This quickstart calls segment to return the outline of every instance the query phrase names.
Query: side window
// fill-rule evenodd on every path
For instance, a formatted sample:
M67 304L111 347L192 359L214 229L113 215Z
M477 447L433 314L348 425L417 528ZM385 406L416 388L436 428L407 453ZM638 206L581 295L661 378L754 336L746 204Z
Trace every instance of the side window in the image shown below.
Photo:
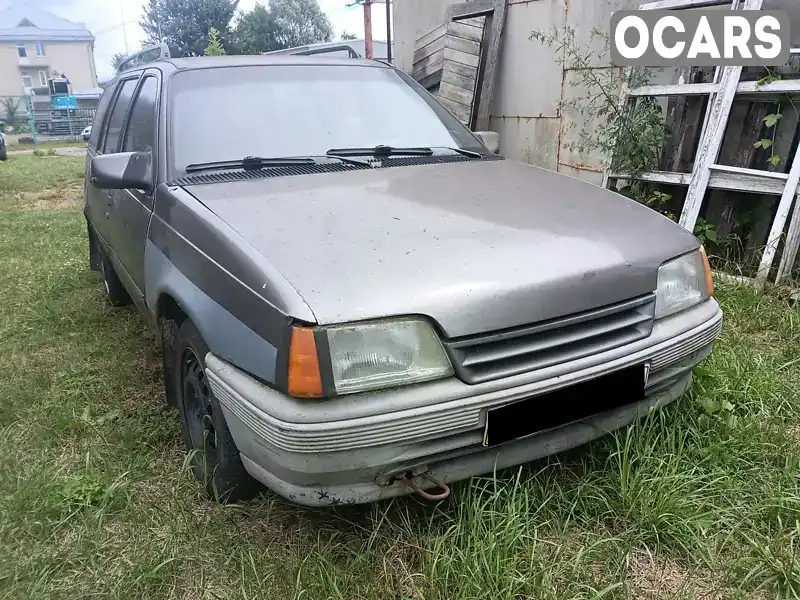
M129 107L137 83L137 79L130 79L123 82L115 103L111 111L108 121L108 127L105 139L103 145L103 153L113 153L118 151L120 138L122 133L122 128L125 116Z
M116 86L112 84L104 90L95 113L92 124L92 132L88 143L89 147L95 148L99 146L99 142L103 128L105 118L107 114L109 106L113 97Z
M130 114L124 140L123 147L123 152L144 151L152 151L155 145L156 109L156 104L158 89L158 80L152 76L144 78Z

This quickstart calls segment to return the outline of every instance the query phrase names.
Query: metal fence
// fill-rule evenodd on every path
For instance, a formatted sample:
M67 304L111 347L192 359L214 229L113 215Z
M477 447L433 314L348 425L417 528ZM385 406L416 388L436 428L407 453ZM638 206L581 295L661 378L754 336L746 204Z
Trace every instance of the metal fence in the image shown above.
M30 142L73 140L79 139L83 130L92 123L99 98L93 97L78 97L67 94L50 95L0 96L0 120L3 130L8 133L19 134Z

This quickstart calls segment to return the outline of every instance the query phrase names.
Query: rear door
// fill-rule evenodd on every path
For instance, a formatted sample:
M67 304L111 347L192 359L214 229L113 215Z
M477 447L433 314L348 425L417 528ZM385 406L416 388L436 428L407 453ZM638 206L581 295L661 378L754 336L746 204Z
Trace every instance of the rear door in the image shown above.
M144 288L144 250L148 227L153 208L153 191L130 189L113 192L117 197L113 204L111 218L111 230L114 241L114 249L118 259L141 295ZM155 157L160 83L160 73L156 70L150 70L143 75L139 82L125 125L121 139L120 152L148 152L152 154L152 181L156 181L157 162Z
M103 126L96 131L93 126L92 136L95 140L94 147L89 149L92 156L118 152L121 142L124 121L131 103L139 78L138 74L118 82L114 94L107 116L103 115ZM107 246L114 250L115 243L110 222L112 214L113 205L116 200L115 193L111 190L100 189L88 182L87 187L87 210L96 231Z
M92 159L99 154L100 140L107 126L107 118L118 87L117 82L113 82L104 90L92 123L92 132L87 145L87 156L84 180L84 211L87 218L98 232L105 223L106 192L92 185L90 175L90 167Z

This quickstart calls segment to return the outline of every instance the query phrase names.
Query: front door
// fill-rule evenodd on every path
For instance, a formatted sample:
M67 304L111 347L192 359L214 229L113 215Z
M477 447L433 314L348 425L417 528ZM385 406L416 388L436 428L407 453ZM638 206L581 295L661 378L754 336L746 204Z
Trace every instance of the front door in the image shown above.
M138 76L121 81L117 86L117 92L112 101L108 118L101 124L96 144L88 149L90 156L118 152L121 140L121 135L125 117L130 106L138 80ZM112 212L114 207L115 192L111 190L100 189L91 184L87 179L87 212L96 232L100 237L106 248L113 256L115 243L111 229Z
M153 207L153 191L133 190L118 190L113 193L111 233L114 240L114 248L117 258L141 296L144 291L144 256L145 242ZM146 74L141 80L137 89L122 138L121 152L154 152L156 145L157 116L158 112L159 80L155 75ZM155 156L153 156L153 181L155 181Z

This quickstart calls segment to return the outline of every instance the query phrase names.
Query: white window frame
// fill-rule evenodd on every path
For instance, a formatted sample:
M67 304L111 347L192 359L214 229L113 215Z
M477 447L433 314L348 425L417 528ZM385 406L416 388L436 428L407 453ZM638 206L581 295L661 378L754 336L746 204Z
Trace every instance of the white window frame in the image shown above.
M22 81L23 87L27 90L33 88L33 81L32 76L28 75L23 75L22 77ZM26 80L28 80L29 84L26 84Z
M47 82L47 71L41 70L39 71L38 71L40 86L43 87L47 87L48 83Z
M39 41L38 41L36 42L35 43L35 52L37 57L44 57L45 55L45 51L43 42Z
M27 58L27 47L23 44L17 44L17 49L18 57L21 58ZM20 54L20 50L22 50L22 54Z

